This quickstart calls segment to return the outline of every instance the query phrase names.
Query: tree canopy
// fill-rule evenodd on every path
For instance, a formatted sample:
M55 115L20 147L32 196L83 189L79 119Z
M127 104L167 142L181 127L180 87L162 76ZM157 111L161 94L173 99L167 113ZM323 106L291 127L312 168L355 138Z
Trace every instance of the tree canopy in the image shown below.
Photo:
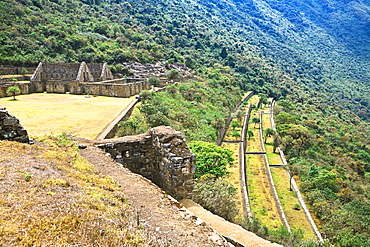
M190 142L189 146L190 150L196 155L196 177L201 177L205 175L209 175L215 177L222 177L228 175L227 168L233 165L234 160L232 156L233 153L230 149L222 148L212 143L205 142L201 141Z

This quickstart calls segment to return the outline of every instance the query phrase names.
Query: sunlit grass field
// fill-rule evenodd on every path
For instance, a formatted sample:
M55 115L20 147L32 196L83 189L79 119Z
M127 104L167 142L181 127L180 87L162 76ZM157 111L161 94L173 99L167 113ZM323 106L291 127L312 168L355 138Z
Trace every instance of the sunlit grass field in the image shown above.
M281 203L289 224L292 227L299 228L304 231L304 237L307 239L316 237L315 236L303 210L299 207L298 211L296 207L299 203L294 191L289 191L289 177L286 171L282 168L270 168L276 189L279 197L280 203Z
M277 191L280 203L281 203L289 225L293 228L301 228L304 232L304 237L308 239L315 236L303 210L301 209L297 198L294 192L289 190L289 177L285 169L281 168L276 168L270 167L271 172L275 187ZM273 138L269 137L265 145L266 153L269 164L279 165L283 164L280 155L277 153L273 153ZM269 114L263 114L262 116L263 130L265 130L272 127ZM270 108L267 107L262 110L266 113L270 113Z
M247 177L248 191L249 199L251 207L252 215L260 220L262 224L266 226L271 229L276 229L282 225L279 214L277 210L275 201L270 191L271 189L269 184L267 175L262 156L260 155L247 155Z
M51 133L57 134L66 133L71 133L80 137L94 139L104 128L108 124L116 118L122 110L126 108L134 99L134 97L128 98L121 98L105 97L101 96L88 98L83 95L57 94L46 94L42 93L40 94L20 95L16 96L17 100L13 101L12 97L0 98L0 107L6 107L9 113L17 117L21 123L27 130L30 136L36 137Z

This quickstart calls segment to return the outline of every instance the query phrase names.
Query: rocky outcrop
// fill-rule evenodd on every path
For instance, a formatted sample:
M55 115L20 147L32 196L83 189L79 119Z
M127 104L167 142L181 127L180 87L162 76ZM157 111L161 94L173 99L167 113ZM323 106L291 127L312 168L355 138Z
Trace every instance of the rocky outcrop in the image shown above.
M135 136L130 136L114 139L107 139L97 142L97 146L109 154L117 161L121 163L132 171L144 176L152 181L164 190L168 194L179 200L191 197L194 183L195 161L195 156L191 153L186 144L184 137L180 132L176 131L169 127L161 126L150 129L147 133Z
M9 114L6 108L0 108L0 140L4 140L15 141L23 143L30 143L30 140L26 130L24 129L17 118Z
M192 78L191 74L190 73L191 69L186 66L187 65L177 63L171 64L167 64L163 62L158 62L155 64L143 64L136 62L128 62L126 63L122 63L122 66L126 68L133 73L133 77L136 78L149 78L151 77L166 78L166 74L169 70L174 69L178 70L179 72L179 79L182 78Z

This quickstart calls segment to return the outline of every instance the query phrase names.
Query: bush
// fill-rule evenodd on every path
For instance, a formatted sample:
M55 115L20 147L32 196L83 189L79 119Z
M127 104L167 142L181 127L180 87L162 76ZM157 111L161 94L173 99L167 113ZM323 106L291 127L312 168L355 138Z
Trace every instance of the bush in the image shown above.
M161 83L160 82L159 78L155 77L152 77L148 79L149 86L150 85L157 86Z
M145 102L146 100L151 98L152 96L152 92L148 90L142 90L139 95L140 99Z
M236 189L228 182L221 179L215 179L208 177L204 176L196 182L193 192L193 200L201 205L206 209L224 218L229 221L234 221L234 220L238 213L238 210L234 198Z
M197 168L195 176L200 177L206 175L218 178L218 177L222 177L228 175L227 168L233 165L234 160L232 156L233 153L230 149L222 148L212 143L205 142L201 141L197 141L189 143L189 147L192 152L197 156L196 163Z
M172 70L168 71L166 75L167 75L167 78L171 80L178 79L179 75L179 71L175 69L170 69Z

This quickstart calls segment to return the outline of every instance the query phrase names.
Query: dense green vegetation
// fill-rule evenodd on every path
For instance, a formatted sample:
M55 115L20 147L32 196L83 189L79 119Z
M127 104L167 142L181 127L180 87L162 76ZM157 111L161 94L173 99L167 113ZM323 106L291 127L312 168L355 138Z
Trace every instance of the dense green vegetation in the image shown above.
M344 110L336 113L332 107L321 112L320 106L309 101L304 104L300 103L296 104L286 100L281 100L275 110L276 114L277 131L282 141L282 146L289 159L291 171L300 176L301 184L301 189L304 193L307 201L321 221L323 234L339 246L365 246L369 244L370 234L370 188L369 184L370 180L369 131L365 132L368 127L361 122L354 114Z
M370 99L369 80L369 37L368 28L370 13L368 0L356 1L247 0L201 1L167 1L141 0L137 1L65 0L6 0L0 2L0 64L35 65L39 62L109 62L114 72L130 75L130 71L123 71L119 63L130 61L151 62L166 60L170 63L181 62L191 68L199 80L169 87L166 92L158 93L142 92L142 103L131 119L121 124L121 134L137 133L160 124L169 125L185 134L190 141L215 141L227 115L241 95L240 90L250 90L288 101L280 101L276 116L279 138L275 138L277 144L282 141L293 170L300 175L302 188L309 202L322 221L322 229L331 242L341 246L358 246L368 244L369 206L370 149L368 124ZM172 72L167 76L176 77L176 73Z
M154 93L147 91L141 91L142 103L139 107L140 112L136 114L134 113L132 118L121 124L124 128L119 135L125 135L136 134L139 126L154 127L160 125L169 125L173 128L185 134L188 141L202 141L215 142L218 136L218 132L225 124L225 119L238 100L241 100L240 90L231 86L222 87L216 79L209 82L197 82L193 81L179 85L180 86L171 85L167 87L165 92Z

